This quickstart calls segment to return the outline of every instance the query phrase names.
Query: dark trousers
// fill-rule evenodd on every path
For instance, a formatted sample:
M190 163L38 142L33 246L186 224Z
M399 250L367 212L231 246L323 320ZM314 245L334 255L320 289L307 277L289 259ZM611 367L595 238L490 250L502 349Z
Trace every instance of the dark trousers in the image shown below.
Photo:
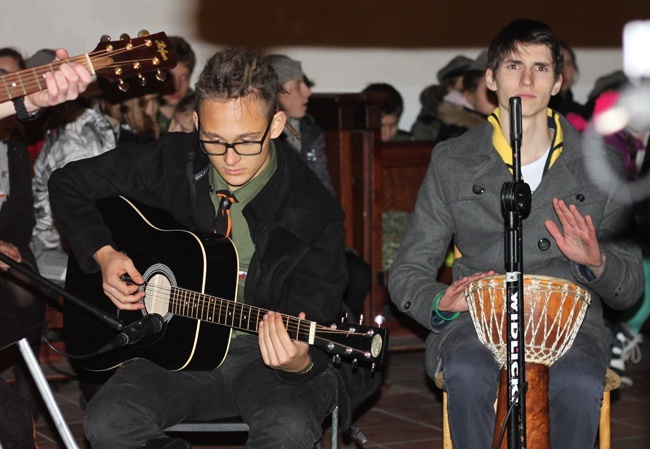
M473 326L470 322L449 336L442 351L442 367L444 375L444 387L448 394L450 428L454 447L458 449L473 449L490 448L494 434L495 416L494 405L500 371L490 350L479 341ZM570 349L550 367L549 377L550 433L551 448L593 449L597 433L606 371L606 357L594 339L583 333L579 333Z
M134 359L121 366L88 404L84 421L84 430L93 448L132 449L145 441L166 437L161 430L184 420L207 421L225 417L241 416L250 427L247 448L313 448L322 433L322 423L336 403L336 383L334 375L329 370L307 382L289 385L280 381L273 370L264 365L261 359L256 336L239 336L231 342L228 355L222 365L214 371L169 371L143 359Z

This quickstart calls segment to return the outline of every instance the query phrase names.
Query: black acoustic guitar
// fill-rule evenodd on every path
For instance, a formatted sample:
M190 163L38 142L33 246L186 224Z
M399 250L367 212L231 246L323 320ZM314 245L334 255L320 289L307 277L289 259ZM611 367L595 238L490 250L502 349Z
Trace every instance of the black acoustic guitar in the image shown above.
M236 302L238 263L236 250L230 239L215 234L202 236L186 230L164 211L147 207L120 197L101 201L99 207L119 249L128 255L145 278L145 308L141 311L119 311L103 293L100 273L90 275L83 272L72 254L68 263L66 289L109 313L117 315L127 324L143 318L143 314L156 313L164 317L163 331L155 335L143 338L140 342L81 362L81 367L91 371L111 371L130 358L145 357L168 369L216 369L227 355L232 329L255 333L267 310ZM293 339L309 343L328 353L359 362L381 365L385 360L389 333L387 329L344 323L318 323L283 314L286 329ZM64 304L64 325L67 349L70 354L90 354L114 338L116 332L104 326L72 304Z

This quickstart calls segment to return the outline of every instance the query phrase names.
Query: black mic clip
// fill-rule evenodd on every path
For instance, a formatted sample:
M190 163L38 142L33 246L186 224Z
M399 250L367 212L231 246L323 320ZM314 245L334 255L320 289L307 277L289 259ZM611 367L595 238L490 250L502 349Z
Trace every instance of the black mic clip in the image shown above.
M501 194L502 212L505 216L508 212L512 212L520 214L522 218L526 218L530 212L532 199L532 195L530 187L528 184L521 180L519 181L508 181L503 184Z
M154 335L158 333L162 330L164 321L161 315L155 313L153 314L148 314L139 320L128 325L123 328L122 332L92 355L94 357L127 345L134 344L140 341L143 337Z

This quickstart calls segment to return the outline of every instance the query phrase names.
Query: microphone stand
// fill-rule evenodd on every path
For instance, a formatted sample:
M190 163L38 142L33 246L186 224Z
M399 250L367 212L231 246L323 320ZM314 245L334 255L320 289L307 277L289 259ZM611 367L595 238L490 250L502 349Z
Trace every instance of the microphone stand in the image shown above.
M505 226L505 258L508 344L506 369L508 376L508 407L509 412L507 421L508 435L508 449L516 449L526 447L526 400L524 321L522 221L530 212L531 202L531 188L521 179L521 146L522 134L521 97L510 97L509 104L511 145L513 152L513 180L504 183L501 193L501 203Z
M107 313L103 310L92 305L62 288L56 284L41 276L30 269L19 263L2 253L0 253L0 261L8 265L14 269L35 282L40 286L42 291L49 296L53 296L52 291L79 307L103 323L116 331L121 332L125 326L123 321L117 317Z
M66 449L80 449L69 428L53 395L46 378L26 338L21 338L17 343L18 347L47 408ZM55 292L86 311L110 327L121 332L125 327L123 321L116 317L106 313L102 310L87 303L48 280L44 278L22 264L15 261L3 253L0 253L0 261L37 283L43 292L48 296Z

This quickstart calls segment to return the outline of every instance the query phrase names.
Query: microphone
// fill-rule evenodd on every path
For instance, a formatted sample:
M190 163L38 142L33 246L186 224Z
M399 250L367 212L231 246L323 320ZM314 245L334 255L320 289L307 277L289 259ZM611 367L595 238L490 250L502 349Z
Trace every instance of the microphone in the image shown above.
M509 100L510 111L509 109L510 117L510 133L511 141L521 141L523 132L522 129L522 121L521 98L519 97L511 97Z
M154 335L160 332L163 326L163 319L161 315L155 313L153 314L148 314L139 320L126 326L121 333L93 354L93 356L97 356L124 346L137 343L144 337Z
M522 126L522 114L521 97L509 97L510 134L511 144L513 154L513 169L514 181L518 181L521 179L520 152L522 137L523 133Z

